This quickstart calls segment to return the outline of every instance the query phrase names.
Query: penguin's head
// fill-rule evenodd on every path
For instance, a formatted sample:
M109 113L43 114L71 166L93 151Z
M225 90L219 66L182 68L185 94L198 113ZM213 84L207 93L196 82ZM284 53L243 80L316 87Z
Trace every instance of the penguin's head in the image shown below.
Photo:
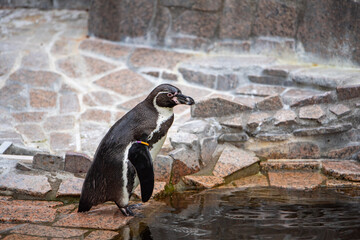
M148 95L147 100L154 102L155 100L156 105L160 107L164 107L171 108L175 106L181 104L192 105L196 102L191 97L183 95L181 91L181 90L174 86L169 84L162 84L158 86Z

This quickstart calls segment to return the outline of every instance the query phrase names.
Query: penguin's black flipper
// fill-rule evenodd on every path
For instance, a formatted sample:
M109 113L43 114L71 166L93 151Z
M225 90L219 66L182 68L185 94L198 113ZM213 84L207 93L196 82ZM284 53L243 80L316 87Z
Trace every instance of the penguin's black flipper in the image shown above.
M150 198L152 194L154 186L154 173L152 161L148 146L140 143L134 143L129 151L128 158L135 168L140 182L141 192L141 197L143 202L147 202Z

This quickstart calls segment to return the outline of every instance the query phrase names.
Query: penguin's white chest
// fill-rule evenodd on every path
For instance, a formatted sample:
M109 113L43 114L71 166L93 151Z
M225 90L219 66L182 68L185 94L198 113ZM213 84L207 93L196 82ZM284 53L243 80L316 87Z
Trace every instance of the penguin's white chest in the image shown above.
M173 109L171 108L159 107L156 103L156 98L155 98L153 103L158 113L158 116L156 124L156 128L150 134L148 139L151 140L154 134L155 133L160 131L162 125L166 122L173 117ZM153 144L152 148L150 151L151 156L154 161L164 143L166 138L166 132L165 134L160 140Z
M162 137L159 141L154 144L153 145L151 151L150 149L150 154L153 160L155 160L156 157L160 151L166 139L166 135Z

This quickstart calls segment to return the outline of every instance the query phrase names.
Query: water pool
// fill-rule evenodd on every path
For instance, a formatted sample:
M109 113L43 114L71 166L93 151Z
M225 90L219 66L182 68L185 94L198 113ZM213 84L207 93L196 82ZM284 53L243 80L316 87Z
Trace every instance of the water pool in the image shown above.
M230 189L221 189L197 193L192 192L175 194L163 201L166 203L149 210L145 211L133 221L128 230L128 239L360 239L360 198L352 195L360 196L358 190L350 189L334 190L322 189L307 191L290 191L273 188L254 188L240 190Z

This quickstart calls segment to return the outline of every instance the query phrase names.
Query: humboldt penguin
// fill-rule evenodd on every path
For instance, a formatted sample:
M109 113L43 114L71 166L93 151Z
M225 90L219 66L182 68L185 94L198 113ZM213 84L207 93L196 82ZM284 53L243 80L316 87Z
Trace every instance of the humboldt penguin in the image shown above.
M87 174L83 185L79 203L78 212L82 212L89 211L92 206L109 201L114 201L121 211L125 216L134 215L128 205L130 196L135 188L140 182L141 194L141 198L143 202L148 201L151 197L154 185L154 173L152 161L156 157L164 142L168 131L174 120L173 107L180 104L193 105L194 101L191 97L183 95L181 91L176 87L169 84L163 84L156 87L146 98L127 113L111 127L100 143L95 153L93 162Z

